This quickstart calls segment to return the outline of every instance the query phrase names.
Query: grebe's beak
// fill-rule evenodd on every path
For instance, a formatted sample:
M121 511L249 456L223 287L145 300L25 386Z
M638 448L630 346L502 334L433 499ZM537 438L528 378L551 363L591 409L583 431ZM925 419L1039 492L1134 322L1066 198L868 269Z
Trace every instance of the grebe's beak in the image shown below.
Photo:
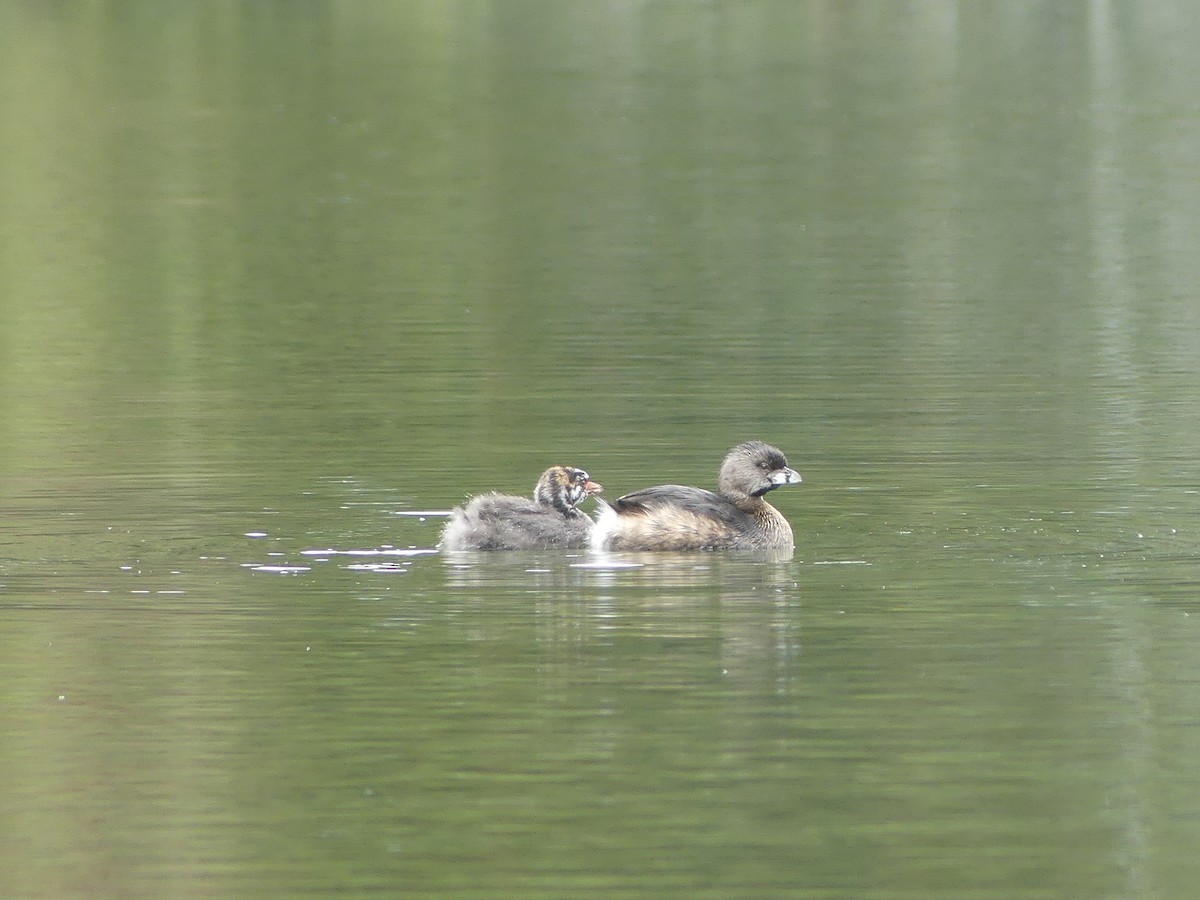
M587 480L584 486L585 495L591 495L603 493L603 488L600 484L590 480Z
M769 479L773 486L780 486L786 484L802 483L802 479L799 473L790 468L785 468L771 472Z

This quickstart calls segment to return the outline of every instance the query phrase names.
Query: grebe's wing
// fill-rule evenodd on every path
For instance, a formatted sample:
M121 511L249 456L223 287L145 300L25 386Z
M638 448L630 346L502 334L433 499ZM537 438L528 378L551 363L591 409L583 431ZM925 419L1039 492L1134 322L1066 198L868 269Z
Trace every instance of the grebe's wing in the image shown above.
M726 498L714 492L696 487L669 484L646 488L623 495L611 503L619 514L653 514L673 509L688 512L696 516L714 519L736 528L745 521L746 514Z

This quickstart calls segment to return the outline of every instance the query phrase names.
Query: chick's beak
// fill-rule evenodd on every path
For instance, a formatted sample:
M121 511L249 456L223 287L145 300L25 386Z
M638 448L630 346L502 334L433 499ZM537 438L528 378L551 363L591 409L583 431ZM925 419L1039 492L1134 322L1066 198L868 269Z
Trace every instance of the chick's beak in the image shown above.
M603 488L600 484L590 480L586 480L584 487L585 494L589 495L598 494L603 492Z

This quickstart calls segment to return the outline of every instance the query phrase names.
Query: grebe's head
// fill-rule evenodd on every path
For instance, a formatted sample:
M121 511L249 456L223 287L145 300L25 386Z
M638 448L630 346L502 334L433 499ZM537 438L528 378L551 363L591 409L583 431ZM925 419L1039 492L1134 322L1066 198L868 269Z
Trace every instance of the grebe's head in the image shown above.
M779 449L764 442L755 440L743 443L730 450L721 464L718 482L719 489L722 494L735 500L746 497L759 497L780 486L802 482L801 475L789 467L786 457Z
M550 506L567 515L572 514L576 506L588 496L601 493L603 489L601 485L591 480L587 472L579 468L563 466L554 466L544 472L534 489L534 500L541 505Z

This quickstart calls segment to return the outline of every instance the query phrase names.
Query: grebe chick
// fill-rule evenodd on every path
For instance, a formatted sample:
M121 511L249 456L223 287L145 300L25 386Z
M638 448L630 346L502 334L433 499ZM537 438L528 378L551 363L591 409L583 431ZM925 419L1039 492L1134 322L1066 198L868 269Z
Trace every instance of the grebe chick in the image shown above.
M514 550L587 548L594 524L593 520L576 508L585 498L602 491L602 486L592 481L586 471L574 467L554 466L544 472L535 487L533 500L493 492L477 496L468 503L453 510L443 531L441 545L444 550Z
M782 451L761 441L748 441L731 449L720 466L717 493L699 488L679 485L659 485L624 495L610 504L599 500L600 513L591 540L595 550L648 551L680 551L728 549L791 550L795 547L792 529L785 517L763 498L766 493L778 487L801 482L801 476L790 467Z

